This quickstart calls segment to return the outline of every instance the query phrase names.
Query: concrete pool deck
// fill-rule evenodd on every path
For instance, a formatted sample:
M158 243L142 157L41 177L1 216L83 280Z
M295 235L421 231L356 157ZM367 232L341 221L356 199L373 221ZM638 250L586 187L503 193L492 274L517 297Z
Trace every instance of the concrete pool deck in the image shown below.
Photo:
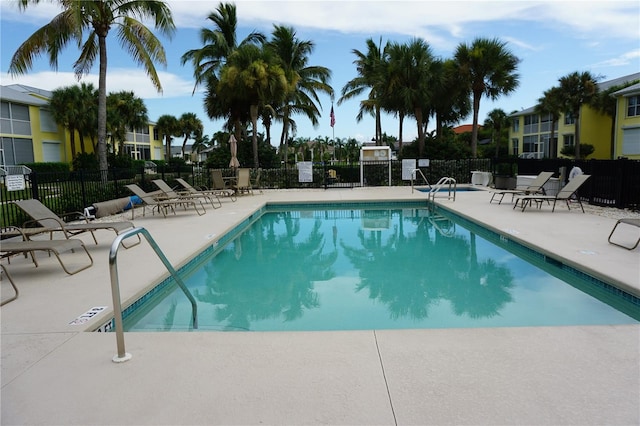
M112 305L108 257L114 233L98 231L98 246L87 236L81 236L95 260L94 266L73 276L66 275L54 257L39 254L39 267L18 256L7 267L20 290L20 298L1 307L1 424L102 424L106 425L283 424L405 425L426 424L613 424L617 425L640 424L640 325L427 330L264 333L229 332L177 333L125 333L126 350L134 357L121 365L110 361L116 353L115 333L90 333L107 318ZM490 228L603 277L640 296L640 248L629 251L606 242L616 219L558 206L553 214L547 207L519 212L510 203L490 204L488 192L458 192L455 203L438 197L437 202ZM241 197L234 203L225 198L222 208L200 215L187 211L165 219L159 215L134 218L135 225L147 229L174 266L178 266L267 202L367 200L420 200L428 197L407 187L271 191ZM130 300L160 278L166 270L146 242L117 254L122 301ZM91 308L104 306L108 309L83 325L68 324ZM3 301L13 293L4 276L1 285Z

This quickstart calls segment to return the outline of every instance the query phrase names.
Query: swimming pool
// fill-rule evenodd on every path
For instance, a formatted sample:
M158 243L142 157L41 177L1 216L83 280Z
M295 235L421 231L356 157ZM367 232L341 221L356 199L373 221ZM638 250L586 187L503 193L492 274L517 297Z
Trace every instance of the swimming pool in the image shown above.
M616 295L610 286L441 209L429 210L423 203L384 204L288 205L267 206L197 257L180 272L198 302L199 330L256 330L269 331L499 327L637 323L640 316L638 301ZM189 331L191 310L185 297L169 279L130 309L125 310L125 329L129 331Z

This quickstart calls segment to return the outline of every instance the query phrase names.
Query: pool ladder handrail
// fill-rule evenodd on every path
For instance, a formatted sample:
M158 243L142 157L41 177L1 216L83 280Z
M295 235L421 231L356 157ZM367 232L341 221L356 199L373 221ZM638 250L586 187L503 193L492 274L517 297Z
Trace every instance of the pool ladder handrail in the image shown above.
M435 200L435 196L444 186L448 184L448 192L447 199L453 198L453 201L455 201L456 192L457 188L457 183L455 179L451 177L442 177L431 189L427 197L433 201ZM453 192L452 189L452 183L453 185Z
M431 190L432 188L426 177L424 175L420 169L413 169L411 173L411 182L412 194L414 191L414 180L417 180L417 174L419 174L423 179Z
M115 238L112 244L109 255L109 267L111 279L111 284L114 314L114 318L117 346L117 355L112 358L113 362L119 363L127 361L133 356L125 351L122 311L117 266L117 253L122 241L134 235L142 234L146 239L176 282L188 298L192 306L192 324L194 329L198 329L197 316L197 305L195 299L155 241L144 227L136 227L120 234Z

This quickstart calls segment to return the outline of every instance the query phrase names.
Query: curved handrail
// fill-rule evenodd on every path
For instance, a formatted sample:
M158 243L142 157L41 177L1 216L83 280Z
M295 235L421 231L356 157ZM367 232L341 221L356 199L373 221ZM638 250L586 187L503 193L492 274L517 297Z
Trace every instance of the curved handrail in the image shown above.
M416 174L420 174L431 190L432 188L426 177L424 175L420 169L413 169L411 173L411 182L412 194L414 191L414 179L417 178Z
M453 202L455 199L457 188L457 183L455 179L451 177L447 177L445 176L440 179L434 186L429 193L429 198L435 201L435 196L441 188L442 189L448 183L448 194L447 198L451 200L452 188L453 183Z
M125 352L121 301L117 268L117 253L122 241L123 240L137 234L142 234L156 253L171 275L190 301L192 306L192 324L194 329L198 329L197 318L197 305L194 298L169 261L146 229L141 227L136 227L120 234L116 237L112 244L109 255L109 264L114 312L114 318L118 353L113 359L114 362L123 362L131 359L131 354Z

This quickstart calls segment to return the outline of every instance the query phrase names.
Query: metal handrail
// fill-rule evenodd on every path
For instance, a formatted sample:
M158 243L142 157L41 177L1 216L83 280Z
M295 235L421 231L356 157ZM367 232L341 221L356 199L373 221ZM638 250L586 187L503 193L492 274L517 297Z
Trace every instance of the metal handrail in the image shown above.
M449 184L448 193L448 199L450 199L452 191L451 191L453 183L453 201L455 201L456 192L457 188L457 183L455 179L450 177L442 177L434 186L430 191L428 195L433 201L435 198L435 196L444 185Z
M420 169L414 169L411 174L411 182L412 194L414 191L414 177L416 177L416 174L420 174L430 189L432 188L426 177L424 175Z
M191 303L192 307L192 324L194 329L198 329L197 316L197 305L194 298L162 251L146 229L141 227L137 227L120 234L116 237L112 244L109 255L109 264L114 312L114 319L116 332L117 348L118 354L111 359L117 363L128 361L133 356L125 351L123 323L119 284L117 268L117 253L122 241L134 235L141 234L144 236L176 282L185 294Z

